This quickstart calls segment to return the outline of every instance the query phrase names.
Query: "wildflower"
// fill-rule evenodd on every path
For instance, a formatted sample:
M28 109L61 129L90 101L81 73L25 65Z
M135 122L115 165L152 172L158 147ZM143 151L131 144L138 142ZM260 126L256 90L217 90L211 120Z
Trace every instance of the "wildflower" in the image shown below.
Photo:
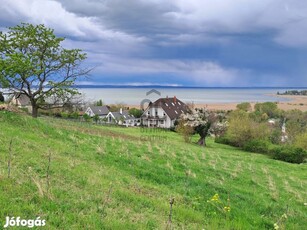
M216 194L211 198L211 201L218 202L219 200L219 196L220 195Z
M231 209L230 206L225 206L224 209L225 212L230 212Z
M278 230L279 228L278 224L276 223L274 223L274 230Z
M282 216L282 218L287 219L287 215L284 213Z

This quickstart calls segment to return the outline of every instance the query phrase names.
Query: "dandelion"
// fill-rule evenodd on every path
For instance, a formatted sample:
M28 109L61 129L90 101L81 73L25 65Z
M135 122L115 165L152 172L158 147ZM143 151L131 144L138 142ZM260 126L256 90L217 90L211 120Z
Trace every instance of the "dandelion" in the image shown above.
M211 201L218 202L219 200L219 196L220 195L216 194L211 198Z
M278 230L279 228L278 224L276 223L274 223L274 230Z

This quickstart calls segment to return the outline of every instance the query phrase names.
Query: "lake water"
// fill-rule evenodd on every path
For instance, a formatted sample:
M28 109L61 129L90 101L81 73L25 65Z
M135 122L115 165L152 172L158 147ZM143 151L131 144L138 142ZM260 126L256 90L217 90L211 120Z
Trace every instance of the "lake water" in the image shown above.
M161 96L154 93L147 95L145 94L152 89L151 88L145 87L146 88L137 87L126 88L81 88L79 90L84 96L87 101L96 101L101 99L105 104L122 103L133 105L138 105L144 98L153 101L161 97L171 97L175 96L184 102L194 102L194 104L227 103L250 102L281 101L287 101L287 99L275 96L279 90L279 92L283 92L287 90L302 90L303 88L292 89L282 88L166 88L156 88L156 90L160 92Z

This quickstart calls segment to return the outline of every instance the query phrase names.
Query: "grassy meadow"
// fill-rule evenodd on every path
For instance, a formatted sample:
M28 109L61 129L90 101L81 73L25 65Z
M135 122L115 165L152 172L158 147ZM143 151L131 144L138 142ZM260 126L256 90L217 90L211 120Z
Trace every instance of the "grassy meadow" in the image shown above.
M132 128L105 127L65 120L43 117L36 119L27 116L1 111L0 119L0 230L3 226L6 216L19 216L25 219L34 219L39 216L46 221L45 229L256 229L274 229L274 222L282 229L307 229L307 164L294 164L273 160L264 155L245 152L232 147L216 143L210 138L206 148L184 142L181 136L173 132ZM170 205L170 198L174 198L171 220L169 222ZM219 199L212 198L217 193Z

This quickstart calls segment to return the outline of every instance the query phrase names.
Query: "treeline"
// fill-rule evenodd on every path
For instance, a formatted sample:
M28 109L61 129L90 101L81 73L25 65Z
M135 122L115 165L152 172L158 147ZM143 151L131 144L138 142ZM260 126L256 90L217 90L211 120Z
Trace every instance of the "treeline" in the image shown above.
M276 103L270 102L256 104L252 112L250 103L243 103L238 105L236 110L231 112L227 117L227 129L223 134L215 139L217 143L222 143L242 148L243 150L267 154L276 159L293 163L302 163L307 157L307 112L303 112L299 110L284 111L277 108Z
M277 95L302 95L307 96L307 90L300 90L302 91L294 90L288 90L290 91L286 91L282 93L278 92L277 91Z

